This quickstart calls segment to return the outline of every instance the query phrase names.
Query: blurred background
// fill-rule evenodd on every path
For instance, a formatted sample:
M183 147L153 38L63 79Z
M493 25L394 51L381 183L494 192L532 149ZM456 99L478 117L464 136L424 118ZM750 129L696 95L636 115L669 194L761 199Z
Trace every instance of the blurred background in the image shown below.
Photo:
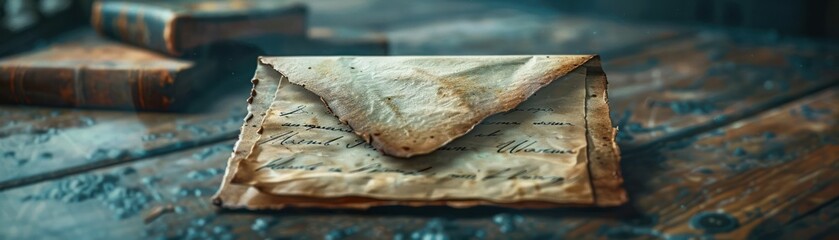
M479 36L478 31L496 31L508 38L522 38L529 34L536 34L546 30L533 28L548 28L571 27L539 17L553 17L559 15L583 16L604 20L690 26L721 27L763 31L788 36L795 36L831 40L839 40L839 30L836 26L839 20L839 0L808 0L796 1L774 0L694 0L678 1L656 0L618 1L597 0L587 1L560 0L482 1L455 0L447 1L436 0L428 1L336 0L306 1L311 13L309 18L311 25L321 27L336 27L389 33L399 38L410 32L418 39L404 44L417 44L434 34L458 34ZM2 27L0 33L0 55L6 55L32 46L26 44L46 44L47 38L70 28L82 26L89 23L91 0L0 0ZM596 27L586 27L583 35L601 33L600 37L610 38L610 32ZM393 54L421 54L425 52L399 49L401 42L396 38ZM436 41L454 41L450 37L439 36ZM510 23L492 23L500 19L510 19ZM460 50L449 54L460 54L468 51ZM442 43L423 43L428 44L446 44Z
M551 5L561 11L569 13L579 13L617 19L668 22L687 24L698 24L773 31L783 34L822 38L828 38L835 39L839 38L839 29L835 25L839 19L839 1L833 0L808 0L796 1L774 0L706 0L670 1L660 0L618 1L597 0L591 1L575 1L559 0L557 1L540 1Z
M241 0L103 0L113 8L95 8L92 0L0 0L0 225L0 239L234 239L374 239L649 239L838 239L839 196L836 172L839 128L839 0L678 0L588 1L544 0L323 0L301 1ZM221 183L227 161L243 124L257 55L489 55L493 54L600 54L609 85L610 112L622 158L622 171L630 202L619 208L569 208L530 210L483 207L466 209L385 207L362 211L295 209L281 211L229 211L214 206L210 199ZM205 44L174 53L151 39L173 15L204 19L208 23L236 22L231 29L253 30L254 35L221 39L200 26L181 28L188 38ZM270 3L270 8L248 7L250 2ZM141 85L139 78L162 83ZM114 17L108 21L97 21L96 15ZM94 74L113 70L117 75ZM134 74L145 71L163 74Z

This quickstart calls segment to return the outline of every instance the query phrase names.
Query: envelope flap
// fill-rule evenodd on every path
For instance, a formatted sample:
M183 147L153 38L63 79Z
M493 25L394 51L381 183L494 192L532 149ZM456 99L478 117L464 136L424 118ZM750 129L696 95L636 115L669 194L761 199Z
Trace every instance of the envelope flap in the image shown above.
M572 71L594 57L593 55L554 55L550 56L470 56L466 57L430 56L382 57L272 57L260 58L261 63L269 65L286 77L290 83L299 85L321 97L323 101L338 118L352 127L353 131L381 151L391 156L406 157L429 153L465 134L484 119L496 113L511 110L544 86Z

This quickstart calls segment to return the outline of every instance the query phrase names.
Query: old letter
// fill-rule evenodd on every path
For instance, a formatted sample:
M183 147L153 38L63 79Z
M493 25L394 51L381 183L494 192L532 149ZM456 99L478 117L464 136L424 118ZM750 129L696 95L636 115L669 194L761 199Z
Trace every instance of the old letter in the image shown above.
M230 207L275 208L286 206L349 207L366 207L380 205L434 205L467 206L487 204L521 207L544 207L568 205L615 205L625 201L623 190L612 185L621 181L617 169L617 150L614 146L611 126L596 132L611 141L604 148L614 164L605 171L618 176L603 175L603 169L592 169L589 153L599 146L592 146L591 117L602 118L596 123L608 122L608 112L603 116L589 116L597 106L605 107L605 76L601 81L601 70L590 74L589 68L600 68L593 63L588 67L574 67L506 111L491 115L460 136L427 154L406 158L390 156L371 145L370 141L336 116L322 96L291 82L282 74L267 73L278 83L275 95L247 146L237 145L237 152L231 160L227 178L217 199ZM414 110L431 114L446 110L446 105L415 103ZM596 82L603 84L601 97L592 97L591 91L598 91ZM597 201L600 192L609 197L611 201ZM397 96L412 92L391 92L382 95ZM250 147L243 158L238 149ZM433 138L436 134L411 133ZM592 184L607 179L608 185ZM604 155L602 150L597 153L601 162ZM507 66L515 72L521 66ZM588 101L603 100L596 104ZM484 73L491 78L494 73ZM439 129L427 129L433 133Z

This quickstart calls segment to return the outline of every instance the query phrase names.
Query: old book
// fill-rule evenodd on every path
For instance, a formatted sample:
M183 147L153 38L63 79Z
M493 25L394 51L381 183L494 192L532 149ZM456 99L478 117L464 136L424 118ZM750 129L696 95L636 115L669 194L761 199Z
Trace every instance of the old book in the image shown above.
M199 80L208 79L216 65L213 60L187 60L175 59L158 53L111 41L100 37L90 30L82 30L68 34L63 41L37 51L0 59L0 87L0 103L74 107L164 111L175 110L183 103L182 99L199 85Z
M303 5L287 1L261 0L230 0L226 1L166 0L141 1L118 0L114 1L98 1L94 4L91 20L94 27L99 33L139 46L175 56L181 56L185 51L215 43L268 34L280 34L292 36L304 35L306 28L306 9Z
M611 127L606 92L606 79L596 55L567 55L537 56L334 57L261 57L253 81L254 85L244 124L219 192L214 198L215 203L229 208L272 209L289 207L358 208L388 205L426 206L441 205L464 207L479 205L495 205L520 208L539 208L563 206L617 206L627 201L619 168L619 152L614 140L616 130Z

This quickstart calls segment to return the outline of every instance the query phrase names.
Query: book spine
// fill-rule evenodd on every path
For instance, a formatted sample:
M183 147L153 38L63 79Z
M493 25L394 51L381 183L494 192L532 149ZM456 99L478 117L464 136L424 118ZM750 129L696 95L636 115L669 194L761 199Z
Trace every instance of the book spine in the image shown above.
M176 95L174 84L177 73L163 70L109 70L82 68L42 68L5 66L0 69L0 94L0 103L69 107L161 111L169 111L174 110L174 99Z
M173 36L173 30L176 14L170 10L148 6L141 3L97 1L94 5L91 15L91 23L98 33L128 43L145 48L175 56L182 54L176 48Z

